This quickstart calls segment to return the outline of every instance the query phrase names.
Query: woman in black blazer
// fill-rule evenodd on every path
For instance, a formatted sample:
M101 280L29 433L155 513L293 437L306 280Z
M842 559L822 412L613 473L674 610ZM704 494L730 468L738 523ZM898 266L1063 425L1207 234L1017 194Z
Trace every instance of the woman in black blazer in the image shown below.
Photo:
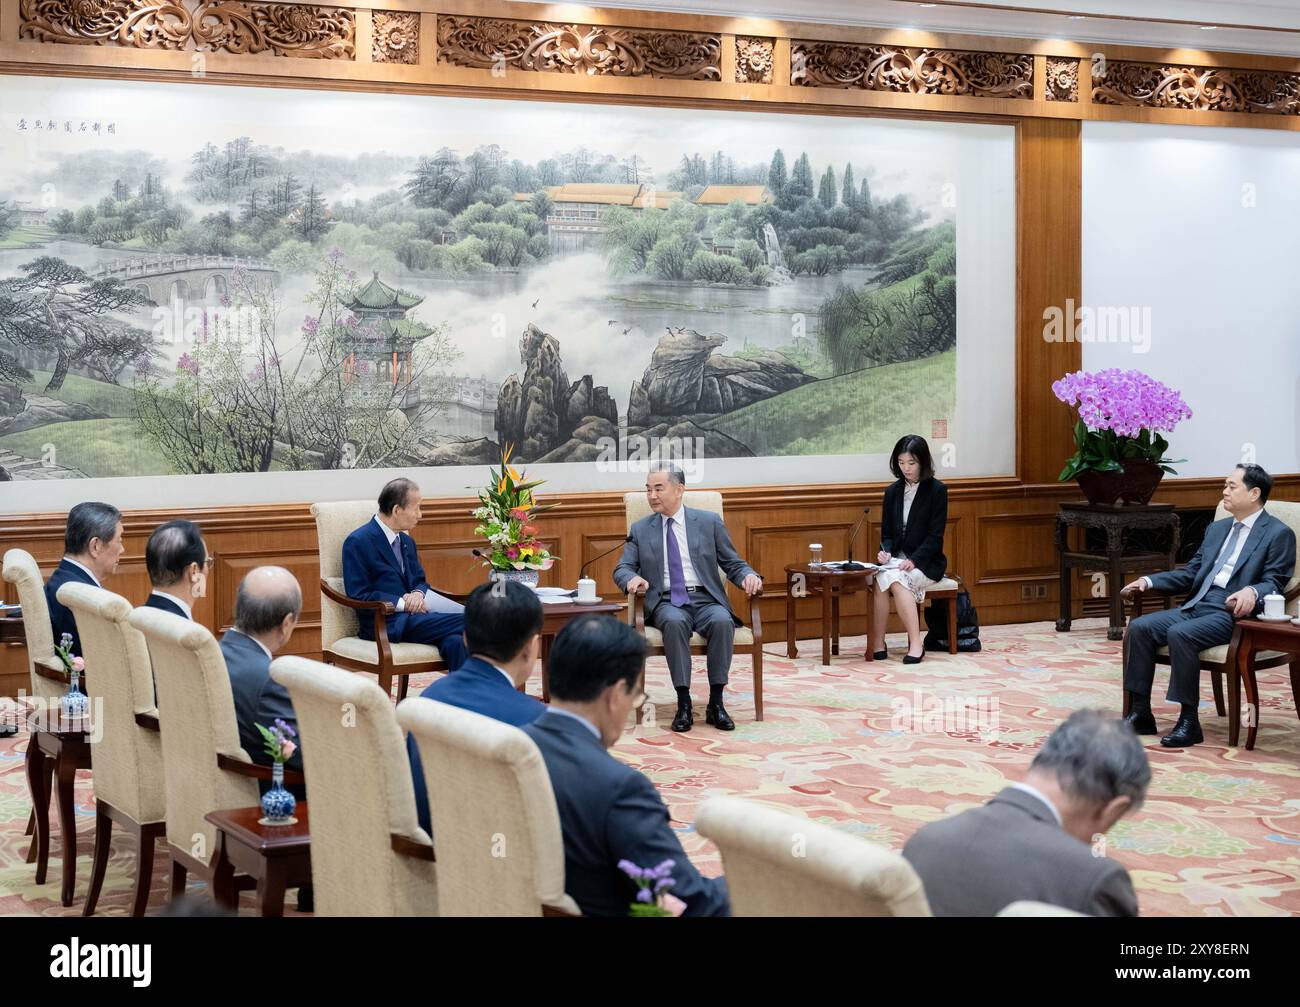
M897 442L890 460L890 467L897 480L885 491L882 516L882 545L876 561L883 566L897 560L896 568L879 571L875 577L874 609L868 644L876 660L886 659L885 632L891 598L908 634L908 649L903 664L919 663L924 654L920 629L919 609L926 589L942 578L946 570L943 541L947 517L947 487L935 477L928 443L918 435L906 435Z

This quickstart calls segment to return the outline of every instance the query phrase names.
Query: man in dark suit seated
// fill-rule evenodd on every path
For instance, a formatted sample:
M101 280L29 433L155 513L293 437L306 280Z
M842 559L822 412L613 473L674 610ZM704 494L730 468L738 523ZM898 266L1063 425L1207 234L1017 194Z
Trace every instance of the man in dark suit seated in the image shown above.
M627 916L638 887L617 865L623 859L649 869L669 859L675 861L671 894L685 904L684 916L715 916L731 914L725 878L703 878L686 856L671 826L669 813L652 782L640 772L616 760L606 750L621 737L632 709L644 698L645 640L621 620L589 614L573 620L558 634L550 654L551 707L539 719L521 728L537 744L547 767L561 823L565 853L565 889L586 916Z
M540 634L543 624L543 608L534 591L519 583L498 581L478 586L466 600L464 636L469 656L455 673L439 677L422 692L423 697L471 711L514 726L529 724L545 712L546 707L537 699L518 690L524 686L535 667L540 651ZM427 790L420 756L414 738L408 735L407 742L419 821L426 832L432 832Z
M300 587L291 572L279 567L267 566L252 569L240 583L235 601L234 624L223 636L220 644L230 679L240 743L254 763L269 766L274 762L265 749L265 741L255 725L271 728L276 719L281 719L297 730L296 716L287 689L272 679L269 670L273 655L288 643L297 625L302 603ZM285 764L287 769L302 772L302 747L300 738L298 748ZM300 800L305 796L301 788L289 787Z
M1201 651L1230 643L1235 621L1262 611L1266 594L1281 593L1296 567L1296 535L1288 525L1263 510L1273 483L1270 475L1258 465L1248 463L1237 467L1225 480L1222 499L1229 516L1208 526L1201 547L1188 565L1176 570L1138 579L1122 589L1125 595L1151 588L1170 593L1187 593L1187 599L1179 608L1148 613L1130 622L1125 637L1124 686L1130 697L1127 719L1139 735L1153 735L1158 732L1150 703L1157 649L1168 646L1171 672L1167 700L1181 704L1180 716L1171 732L1160 740L1163 747L1188 747L1204 740L1198 713L1200 699Z
M391 602L397 611L386 619L389 642L421 643L436 646L450 671L462 665L466 655L463 638L464 616L462 612L433 613L427 610L425 592L430 590L413 540L408 533L420 521L422 496L418 486L410 479L400 478L390 481L381 492L375 517L348 536L343 545L343 566L345 593L354 600ZM374 640L373 614L359 612L359 637Z
M51 621L54 641L57 646L65 633L72 637L71 653L81 657L81 649L73 613L57 600L57 591L66 582L79 582L102 588L101 581L116 572L118 562L124 550L123 527L120 511L111 505L99 502L83 502L73 507L69 513L66 527L64 556L44 587Z
M691 669L690 636L696 631L707 639L707 664L710 693L705 722L728 732L736 726L723 705L723 692L728 681L733 652L735 627L741 623L731 610L719 568L750 597L762 591L762 580L737 552L720 516L711 512L683 507L685 476L679 467L667 463L654 466L646 479L647 500L654 513L634 524L613 577L620 591L645 594L646 624L661 630L666 659L679 704L671 725L672 731L689 731L694 724L690 689Z
M1004 788L988 804L921 827L906 844L902 853L921 877L934 916L993 916L1015 901L1037 901L1095 916L1137 916L1137 899L1124 866L1104 855L1104 833L1144 802L1152 773L1142 744L1127 724L1095 710L1078 710L1056 728L1035 757L1023 782Z
M211 562L199 525L187 520L173 520L158 526L151 535L146 546L146 563L152 589L144 605L193 620L192 609L195 601L206 594L207 575Z

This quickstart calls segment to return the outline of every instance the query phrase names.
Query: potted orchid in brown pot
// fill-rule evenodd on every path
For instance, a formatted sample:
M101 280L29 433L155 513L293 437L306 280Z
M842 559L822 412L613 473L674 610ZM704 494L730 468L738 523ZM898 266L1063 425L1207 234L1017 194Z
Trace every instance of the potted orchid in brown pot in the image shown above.
M1074 372L1051 384L1057 399L1078 409L1074 433L1076 451L1059 475L1060 482L1075 478L1088 501L1095 504L1148 504L1165 473L1177 474L1171 465L1183 460L1165 458L1169 443L1163 435L1192 414L1179 392L1138 370L1109 369L1096 372Z

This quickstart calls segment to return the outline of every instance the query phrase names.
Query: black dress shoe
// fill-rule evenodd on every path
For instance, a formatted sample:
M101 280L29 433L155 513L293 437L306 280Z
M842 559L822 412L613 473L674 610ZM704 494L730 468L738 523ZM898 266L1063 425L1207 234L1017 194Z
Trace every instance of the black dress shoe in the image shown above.
M872 655L873 660L878 661L886 660L888 656L888 650L874 651Z
M905 654L903 658L903 664L909 665L920 664L924 656L924 650L920 656L913 656L909 654Z
M706 708L706 723L715 726L718 730L731 731L735 729L735 723L725 709L721 702L708 704Z
M675 732L685 732L690 730L693 725L693 709L691 703L688 702L679 704L676 714L671 724L671 730Z
M1200 743L1204 740L1202 730L1198 718L1180 717L1175 726L1160 742L1163 747L1176 748L1188 747Z
M1132 709L1130 713L1123 718L1124 722L1130 725L1137 735L1154 735L1158 733L1156 723L1152 711L1148 708L1144 710Z

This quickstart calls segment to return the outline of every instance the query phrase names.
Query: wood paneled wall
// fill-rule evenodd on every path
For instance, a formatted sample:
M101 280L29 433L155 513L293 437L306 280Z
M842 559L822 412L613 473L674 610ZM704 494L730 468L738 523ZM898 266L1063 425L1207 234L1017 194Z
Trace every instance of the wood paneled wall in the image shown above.
M1053 518L1059 501L1079 498L1074 485L1024 485L1013 479L952 481L946 547L951 570L963 578L985 624L1052 619L1059 603ZM319 655L319 602L316 534L308 503L191 511L159 510L126 515L126 550L117 573L104 586L140 604L149 592L143 548L152 529L165 520L184 515L200 521L215 562L209 581L209 594L196 608L195 617L217 633L230 626L238 580L253 566L271 562L291 570L304 588L304 613L288 652L312 656ZM762 609L764 638L774 645L785 638L785 564L807 561L809 542L821 541L829 559L846 554L848 533L865 505L872 508L867 525L858 537L858 557L878 549L881 499L886 482L722 489L727 524L737 546L766 581ZM543 584L573 586L581 564L618 544L626 534L621 494L571 494L543 519L544 538L563 560L543 576ZM425 500L424 519L414 532L426 570L436 586L465 592L484 580L484 571L473 561L472 498ZM31 551L47 575L62 554L63 514L40 514L0 521L0 553L15 546ZM1183 507L1214 507L1221 483L1215 479L1167 480L1156 497ZM0 653L0 695L29 688L23 648L10 646ZM811 639L820 632L818 602L806 601L798 606L798 636ZM590 568L601 594L612 597L617 551ZM860 595L846 601L845 634L865 633L865 599ZM1274 498L1300 500L1300 475L1278 478ZM1023 600L1024 586L1046 585L1045 600ZM733 604L742 612L740 592L733 592ZM6 584L6 600L16 600L12 587Z

